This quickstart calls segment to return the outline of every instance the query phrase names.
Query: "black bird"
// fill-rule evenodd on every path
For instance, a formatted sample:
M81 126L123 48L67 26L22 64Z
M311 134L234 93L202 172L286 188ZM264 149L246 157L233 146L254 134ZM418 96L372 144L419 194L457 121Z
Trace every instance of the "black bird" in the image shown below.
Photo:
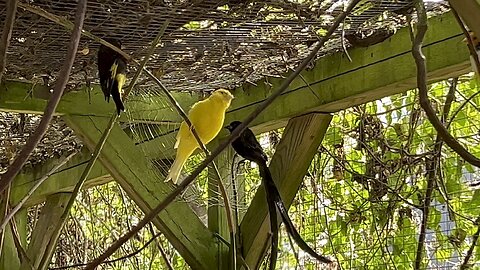
M101 88L104 94L106 102L109 102L111 95L115 103L118 115L120 115L120 112L125 110L122 100L123 86L126 80L126 76L127 62L125 58L115 51L108 47L101 44L98 53L98 62L97 62L99 74ZM111 38L107 38L104 40L121 49L121 43L119 40Z
M255 162L259 167L259 171L262 178L266 193L267 203L270 215L270 224L272 232L271 257L269 269L274 270L276 264L278 248L278 229L279 225L277 221L277 214L276 210L278 210L288 232L292 237L300 248L322 263L331 263L332 261L327 257L317 254L301 237L288 215L288 212L283 202L267 165L267 157L263 151L263 149L257 140L253 132L248 128L246 128L237 139L232 142L232 146L239 155L248 160ZM242 123L239 121L233 121L225 128L232 132Z

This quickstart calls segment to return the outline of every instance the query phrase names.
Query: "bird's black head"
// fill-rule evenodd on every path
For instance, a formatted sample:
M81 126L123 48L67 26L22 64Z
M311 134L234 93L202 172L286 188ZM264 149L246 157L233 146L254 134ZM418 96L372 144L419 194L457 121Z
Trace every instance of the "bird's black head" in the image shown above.
M119 48L121 48L121 44L122 45L120 40L119 39L108 37L110 38L104 38L104 40Z
M234 129L238 127L241 123L240 121L235 121L231 122L228 126L224 127L231 132L233 132Z

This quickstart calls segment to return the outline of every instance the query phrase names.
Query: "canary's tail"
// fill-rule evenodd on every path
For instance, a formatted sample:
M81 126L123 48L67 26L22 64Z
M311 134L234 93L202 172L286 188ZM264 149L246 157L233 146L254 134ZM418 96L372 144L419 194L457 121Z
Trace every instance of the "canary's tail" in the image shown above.
M185 160L182 160L178 158L176 158L174 162L169 171L169 173L164 181L167 182L171 180L172 180L174 184L177 184L182 168L185 162Z

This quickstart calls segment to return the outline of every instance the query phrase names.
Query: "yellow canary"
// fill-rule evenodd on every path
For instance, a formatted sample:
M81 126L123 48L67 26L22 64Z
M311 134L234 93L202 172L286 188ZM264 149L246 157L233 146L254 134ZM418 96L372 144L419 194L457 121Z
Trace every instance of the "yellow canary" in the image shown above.
M222 89L218 89L212 93L212 95L206 99L198 102L193 105L188 114L189 119L203 144L207 144L217 136L223 126L226 111L230 105L231 101L234 97L228 90ZM171 180L176 184L183 166L190 155L192 155L195 150L200 147L192 132L185 121L182 122L176 138L177 139L174 147L177 151L175 160L166 178L165 182Z

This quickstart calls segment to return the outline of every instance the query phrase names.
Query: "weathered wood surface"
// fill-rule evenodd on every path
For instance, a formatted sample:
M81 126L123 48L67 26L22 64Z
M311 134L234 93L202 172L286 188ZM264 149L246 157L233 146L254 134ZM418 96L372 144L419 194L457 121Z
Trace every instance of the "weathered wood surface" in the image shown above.
M71 193L58 193L47 197L45 205L43 206L38 220L35 227L32 232L30 243L26 249L27 255L35 269L42 270L47 270L53 254L52 250L47 250L47 247L51 241L57 242L58 238L59 232L54 231L58 223L62 222L61 217L71 196ZM21 266L20 270L31 270L31 269L28 263L24 262Z

